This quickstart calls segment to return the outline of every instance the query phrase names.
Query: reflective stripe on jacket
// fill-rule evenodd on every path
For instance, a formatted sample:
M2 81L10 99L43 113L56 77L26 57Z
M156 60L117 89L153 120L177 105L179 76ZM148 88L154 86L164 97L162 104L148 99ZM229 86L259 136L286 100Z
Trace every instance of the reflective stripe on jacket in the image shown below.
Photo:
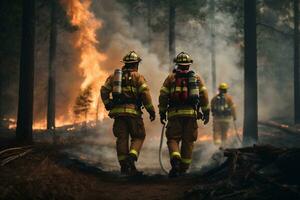
M174 93L175 77L175 73L171 73L165 80L160 90L159 103L159 112L162 113L167 113L169 118L174 117L180 116L195 117L196 113L195 109L191 106L180 106L172 108L169 108L170 95L173 91ZM200 77L200 76L196 75L196 77L199 83L198 87L199 87L200 106L202 110L203 111L209 109L209 104L208 93L203 81Z
M237 116L236 112L236 108L232 97L226 93L227 94L224 94L226 102L230 108L231 109L231 116L229 116L230 120L232 115L235 120ZM215 95L211 101L211 106L212 108L216 106L217 100L219 94ZM221 116L217 116L217 114L215 113L213 113L214 119L215 118L225 118ZM211 111L213 112L213 110Z
M130 75L132 80L131 81L131 85L122 87L122 95L123 95L128 99L137 100L138 98L142 101L141 102L145 108L148 112L154 112L154 106L153 106L149 88L144 77L136 71L132 71ZM142 113L140 107L139 109L137 105L131 104L124 104L120 105L117 105L113 107L109 114L110 117L123 116L141 116ZM110 75L107 79L105 83L101 88L101 98L104 104L107 105L107 104L112 102L111 95L113 87L114 75Z

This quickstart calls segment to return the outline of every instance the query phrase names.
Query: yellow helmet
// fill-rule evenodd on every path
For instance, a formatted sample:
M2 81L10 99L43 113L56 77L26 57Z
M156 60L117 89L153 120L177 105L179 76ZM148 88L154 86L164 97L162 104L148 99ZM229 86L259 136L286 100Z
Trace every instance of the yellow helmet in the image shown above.
M229 88L228 84L226 83L222 83L219 85L219 89L226 90Z
M125 55L121 61L121 62L126 63L133 63L140 62L142 60L135 51L130 51L129 53Z
M190 65L194 62L193 61L187 53L183 52L179 53L174 59L174 63L181 65Z

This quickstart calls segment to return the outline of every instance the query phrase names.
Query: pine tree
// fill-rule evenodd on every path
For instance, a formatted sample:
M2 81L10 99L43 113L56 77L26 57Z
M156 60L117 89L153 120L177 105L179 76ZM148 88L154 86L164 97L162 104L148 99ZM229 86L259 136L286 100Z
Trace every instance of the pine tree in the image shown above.
M87 88L80 92L80 93L76 99L75 104L73 110L74 114L77 119L82 117L83 115L85 120L85 125L87 121L87 116L89 111L91 107L92 99L92 88L93 87L89 86Z

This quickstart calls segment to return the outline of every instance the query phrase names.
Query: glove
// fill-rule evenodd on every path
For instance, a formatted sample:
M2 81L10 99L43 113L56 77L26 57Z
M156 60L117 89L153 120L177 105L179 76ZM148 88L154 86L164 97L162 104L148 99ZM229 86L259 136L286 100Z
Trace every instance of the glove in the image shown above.
M204 123L205 126L209 121L210 114L210 110L209 109L204 111L203 110L203 115L202 119Z
M151 121L154 121L156 117L156 115L154 111L150 111L149 113L150 117L149 117Z
M165 124L167 119L166 114L167 113L160 113L160 122L163 124Z
M197 111L197 120L202 119L203 119L203 114L199 111Z
M110 111L113 107L113 103L111 101L105 105L105 109L108 111Z

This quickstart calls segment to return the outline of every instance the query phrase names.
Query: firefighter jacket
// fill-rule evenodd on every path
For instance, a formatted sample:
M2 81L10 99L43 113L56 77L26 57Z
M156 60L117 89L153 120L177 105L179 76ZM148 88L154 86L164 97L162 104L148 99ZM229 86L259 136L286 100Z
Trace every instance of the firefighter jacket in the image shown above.
M101 88L101 96L102 100L105 105L109 104L113 105L109 112L109 116L113 118L120 116L136 116L141 117L142 113L141 108L143 105L149 114L155 112L154 108L150 94L149 88L144 77L136 71L130 71L130 75L129 79L131 84L121 87L122 95L130 101L119 104L115 104L111 94L113 89L114 75L110 75L107 79L105 83ZM124 72L127 69L123 69Z
M180 90L188 90L188 88L181 88L177 86L176 85L176 73L171 73L165 80L160 90L159 103L159 112L165 114L166 112L169 119L175 117L197 117L198 111L197 113L196 105L188 105L190 104L182 105L171 105L172 95L173 92ZM199 91L199 105L197 105L201 107L202 112L205 111L209 110L209 102L207 90L204 84L204 81L198 75L194 75L197 80L197 91Z
M231 117L233 117L233 119L236 119L236 108L234 104L233 99L231 96L226 93L224 94L217 94L211 101L212 115L213 113L214 119L225 120L231 120ZM223 101L221 100L224 99ZM223 99L222 97L223 95Z

